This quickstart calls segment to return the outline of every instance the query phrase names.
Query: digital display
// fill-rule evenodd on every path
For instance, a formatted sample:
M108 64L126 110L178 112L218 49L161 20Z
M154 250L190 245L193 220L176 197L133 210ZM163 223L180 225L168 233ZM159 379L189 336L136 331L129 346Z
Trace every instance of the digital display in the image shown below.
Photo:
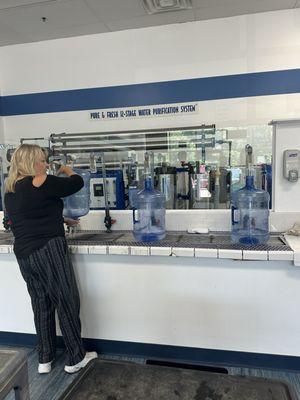
M104 193L103 192L103 184L93 184L94 197L103 197Z

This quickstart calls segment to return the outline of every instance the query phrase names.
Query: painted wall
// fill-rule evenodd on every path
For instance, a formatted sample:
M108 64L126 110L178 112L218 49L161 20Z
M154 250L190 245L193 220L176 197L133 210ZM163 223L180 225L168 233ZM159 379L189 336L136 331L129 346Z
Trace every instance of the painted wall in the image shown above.
M1 86L0 84L0 143L3 143L4 141L4 119L1 115L2 115L2 103L1 98L2 100L1 95Z
M120 99L123 88L118 88L112 93L112 86L135 85L127 87L125 92L127 104L136 99L134 92L137 84L169 81L172 89L177 80L196 79L210 77L222 77L231 75L295 69L300 72L300 9L296 9L221 19L94 35L10 46L0 48L0 72L2 76L2 94L7 101L13 99L6 97L16 95L22 111L28 98L20 96L31 93L47 94L40 102L38 97L34 97L36 106L46 103L50 92L89 88L106 88L116 105ZM279 94L230 98L224 92L224 98L200 101L199 114L185 116L103 121L93 122L89 120L88 110L61 112L54 112L9 116L5 116L5 137L8 142L17 141L18 137L46 136L55 132L78 132L197 125L204 123L215 123L220 127L267 123L274 118L293 118L300 115L300 79L298 73L295 79L290 78L288 95L284 91ZM159 85L143 92L141 88L140 96L144 95L143 102L147 104L148 96L156 90L154 98L158 101L165 98L165 86ZM182 91L176 87L178 100L189 98L189 91L186 86ZM69 93L64 103L79 99L83 92ZM217 81L208 82L212 90L222 90L222 79L219 85ZM256 91L262 88L261 95L270 83L263 78ZM99 104L105 105L105 96L102 91ZM276 86L280 80L273 77L271 81ZM228 90L236 89L233 81ZM201 100L205 93L198 93ZM246 96L251 85L249 80Z
M91 255L74 255L74 263L79 285L81 299L82 337L200 348L230 350L260 353L300 356L300 325L299 318L292 317L297 315L300 293L298 288L299 270L287 262L269 262L255 261L238 263L232 260L196 259L185 258L183 263L181 258L159 257L102 256ZM1 254L0 272L6 278L0 280L0 331L31 333L35 333L29 297L13 255ZM279 287L281 296L277 296Z
M3 119L4 118L0 117L0 142L3 143L4 143L5 139L4 138L4 124Z
M290 211L299 213L300 209L299 199L300 193L300 188L299 181L295 182L291 182L283 177L283 158L284 150L291 149L299 149L300 118L299 120L281 121L274 121L273 130L274 161L273 180L273 185L276 190L274 192L275 194L273 204L275 211L284 211L288 209ZM298 168L300 168L299 161L298 163Z

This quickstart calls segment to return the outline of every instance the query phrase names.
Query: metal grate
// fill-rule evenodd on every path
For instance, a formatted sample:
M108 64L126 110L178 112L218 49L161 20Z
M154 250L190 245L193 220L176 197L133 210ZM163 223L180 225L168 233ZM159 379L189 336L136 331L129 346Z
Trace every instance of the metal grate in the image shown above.
M213 232L207 235L203 234L189 234L185 232L168 232L164 240L152 242L141 242L135 241L131 231L114 231L110 233L95 231L81 231L73 237L67 237L68 243L71 245L104 245L129 246L152 247L178 247L195 248L218 249L243 250L270 251L292 251L292 249L285 243L284 238L281 234L271 234L268 243L264 244L249 245L235 244L231 244L230 232Z

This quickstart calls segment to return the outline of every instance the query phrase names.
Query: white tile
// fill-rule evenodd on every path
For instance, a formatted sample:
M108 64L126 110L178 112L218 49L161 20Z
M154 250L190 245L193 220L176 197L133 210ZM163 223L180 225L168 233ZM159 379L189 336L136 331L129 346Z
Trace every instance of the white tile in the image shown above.
M150 250L151 256L170 256L172 252L172 248L170 247L151 247Z
M206 258L217 258L218 256L218 250L216 249L197 248L195 248L195 249L195 257Z
M294 254L294 265L296 266L300 266L300 253L299 251L295 251Z
M247 250L243 250L243 259L246 260L268 260L268 252L266 251L259 251Z
M108 254L112 254L119 255L117 254L123 255L121 254L126 255L130 254L128 246L108 246Z
M189 248L177 247L173 247L172 250L172 256L181 257L194 257L194 248Z
M93 246L89 246L89 254L107 254L107 246L105 245L97 245Z
M283 260L292 261L294 258L294 252L292 251L269 251L269 259L270 261Z
M138 255L143 256L141 255L149 256L149 247L143 246L132 246L131 245L130 250L131 255Z
M242 250L238 250L224 249L219 249L218 252L218 257L220 258L231 259L235 259L242 260Z
M76 254L88 254L89 252L89 246L85 245L78 245L76 250Z
M1 245L0 248L0 253L4 254L4 253L8 254L6 253L10 253L10 246L6 245Z

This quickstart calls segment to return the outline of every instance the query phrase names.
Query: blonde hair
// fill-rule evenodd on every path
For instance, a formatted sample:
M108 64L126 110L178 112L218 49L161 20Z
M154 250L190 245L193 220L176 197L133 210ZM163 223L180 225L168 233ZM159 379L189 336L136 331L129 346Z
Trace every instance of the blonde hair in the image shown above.
M6 179L5 186L5 191L6 193L15 191L15 185L18 180L24 177L29 176L35 176L35 170L34 166L37 161L39 157L45 157L45 153L41 147L37 145L29 144L22 144L15 150L12 156L8 178Z

